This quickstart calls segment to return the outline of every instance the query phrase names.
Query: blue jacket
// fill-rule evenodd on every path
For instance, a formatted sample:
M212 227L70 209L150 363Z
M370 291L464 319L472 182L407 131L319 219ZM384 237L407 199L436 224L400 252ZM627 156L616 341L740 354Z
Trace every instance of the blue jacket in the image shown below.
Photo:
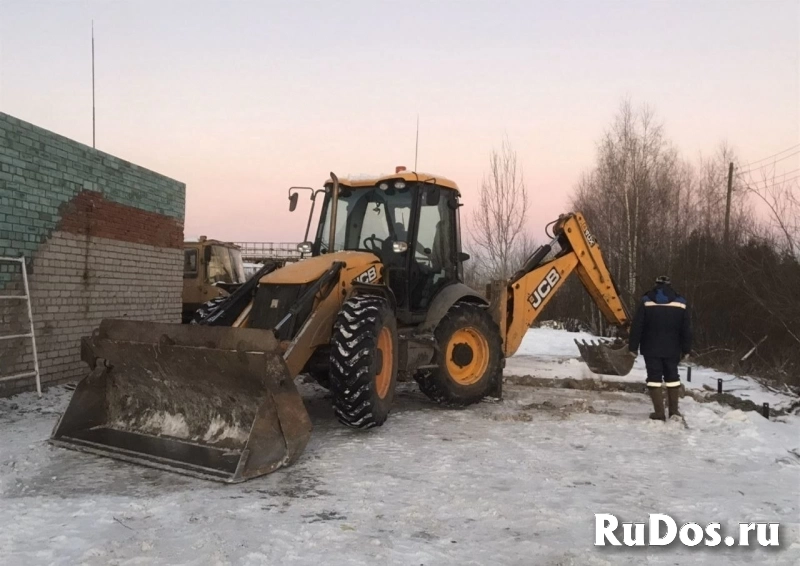
M686 299L673 290L669 285L657 285L654 289L643 296L637 308L630 331L629 349L636 354L640 349L643 356L649 357L680 358L682 354L689 354L691 350L692 335L689 310Z

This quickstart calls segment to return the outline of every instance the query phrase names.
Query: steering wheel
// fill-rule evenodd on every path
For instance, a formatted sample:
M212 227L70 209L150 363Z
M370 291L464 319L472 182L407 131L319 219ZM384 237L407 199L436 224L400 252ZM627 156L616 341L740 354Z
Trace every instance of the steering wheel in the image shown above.
M373 234L367 238L365 238L364 243L367 248L372 252L378 252L382 251L384 239L377 238L375 234Z

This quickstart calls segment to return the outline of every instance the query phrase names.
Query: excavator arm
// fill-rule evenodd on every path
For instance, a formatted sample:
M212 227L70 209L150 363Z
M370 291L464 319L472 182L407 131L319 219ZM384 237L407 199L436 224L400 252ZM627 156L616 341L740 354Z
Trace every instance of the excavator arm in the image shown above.
M494 282L491 291L492 312L503 334L504 353L506 357L513 355L519 347L526 332L573 272L577 273L580 280L608 322L621 328L625 334L630 324L630 317L606 264L599 246L580 213L570 213L559 217L554 225L552 241L536 250L528 259L524 265L508 282ZM619 340L614 343L578 344L582 356L594 372L615 375L624 375L630 372L634 358L627 355L626 344Z

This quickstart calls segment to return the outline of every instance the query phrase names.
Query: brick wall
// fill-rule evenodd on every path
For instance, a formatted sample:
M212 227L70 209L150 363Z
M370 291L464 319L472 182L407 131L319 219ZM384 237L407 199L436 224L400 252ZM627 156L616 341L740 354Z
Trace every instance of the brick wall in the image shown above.
M128 318L166 322L180 322L182 283L182 252L185 185L151 171L0 113L0 256L26 256L31 288L33 314L43 383L71 382L85 375L88 368L80 360L80 338L92 332L103 318ZM0 377L33 369L28 340L0 341ZM0 306L0 335L26 331L27 318L23 302L1 301ZM17 266L0 265L0 294L17 293L23 287ZM0 381L0 395L33 388L33 378Z

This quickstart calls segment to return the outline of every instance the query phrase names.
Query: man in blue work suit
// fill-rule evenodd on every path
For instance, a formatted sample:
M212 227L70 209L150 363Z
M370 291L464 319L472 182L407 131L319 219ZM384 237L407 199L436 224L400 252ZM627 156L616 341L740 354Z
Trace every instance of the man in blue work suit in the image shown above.
M682 358L690 354L692 337L689 309L686 299L673 290L669 276L659 276L653 289L642 297L634 317L630 333L629 349L634 356L640 351L644 357L647 376L646 380L655 411L650 414L650 419L666 421L662 386L662 380L667 389L669 416L680 415L678 405L680 381L678 365Z

